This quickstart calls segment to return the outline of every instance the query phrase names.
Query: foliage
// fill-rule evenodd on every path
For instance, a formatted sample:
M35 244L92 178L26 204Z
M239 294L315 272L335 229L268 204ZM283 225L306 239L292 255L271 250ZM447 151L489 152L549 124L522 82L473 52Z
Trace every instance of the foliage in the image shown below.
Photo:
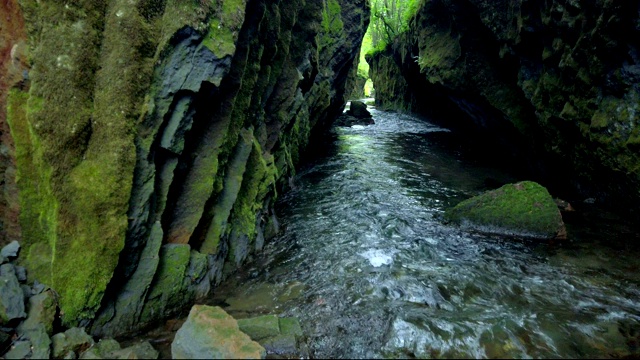
M382 51L400 34L408 30L409 23L415 15L422 4L424 0L370 0L371 4L371 21L363 40L360 55L360 60L358 66L358 74L364 77L368 78L369 66L365 59L366 55ZM370 85L369 92L373 89Z
M389 44L401 33L407 31L410 20L414 17L423 1L424 0L371 0L372 18L370 29L372 41L372 48L378 48L381 43Z

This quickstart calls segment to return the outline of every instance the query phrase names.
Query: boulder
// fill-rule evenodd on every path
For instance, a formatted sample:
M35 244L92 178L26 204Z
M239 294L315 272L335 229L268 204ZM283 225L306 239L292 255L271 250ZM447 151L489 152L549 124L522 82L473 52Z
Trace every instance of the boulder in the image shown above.
M337 118L334 123L335 125L340 126L349 127L355 125L370 125L375 123L370 113L367 109L367 105L359 101L352 101L349 110L348 110Z
M159 355L158 350L157 352L147 340L123 349L118 342L112 339L102 339L80 355L79 359L103 359L107 358L112 359L157 359Z
M280 330L282 334L289 335L293 335L299 337L303 335L302 329L299 322L297 318L291 317L287 317L285 318L280 318L279 320Z
M27 271L25 267L21 266L15 266L15 273L17 278L20 283L26 283L27 279Z
M6 359L24 359L28 357L31 353L31 341L16 341L11 347L11 349L5 354L2 356Z
M269 354L273 354L283 356L289 355L294 356L299 353L297 343L296 337L293 335L285 335L283 334L263 340L261 344Z
M0 251L0 256L1 256L8 259L12 259L17 257L20 249L20 245L19 242L14 240L10 243L2 248Z
M371 113L367 110L367 105L360 101L351 101L350 107L348 111L346 113L347 115L352 116L359 119L368 119L372 118L372 117Z
M238 325L240 330L251 337L252 340L259 341L266 338L280 335L280 327L277 315L265 315L259 317L237 320Z
M83 328L74 327L62 333L55 334L51 339L52 340L53 356L55 358L61 358L71 352L80 353L94 345L93 338L87 334Z
M20 338L29 340L31 344L31 349L32 353L31 358L36 359L49 359L50 355L51 345L51 340L48 335L44 324L37 324L30 328L21 331L19 328L18 333Z
M53 290L49 289L45 291L29 298L28 314L26 320L21 323L17 328L17 333L20 339L28 339L31 343L32 358L36 358L40 359L44 358L48 359L50 355L51 345L51 340L49 336L53 333L53 323L56 315L57 301ZM22 288L21 293L23 294Z
M265 349L240 330L236 320L219 307L214 307L202 305L196 305L192 308L186 321L176 334L171 346L172 358L177 359L204 358L263 358L267 355Z
M49 336L53 334L53 323L56 317L57 303L56 295L52 289L48 289L40 293L29 298L29 302L27 318L18 328L18 333L24 332L32 329L36 329L40 324L43 325L46 332Z
M498 189L486 192L480 195L464 201L453 208L446 211L445 219L469 228L483 232L503 235L542 239L566 239L566 229L558 208L553 199L546 189L537 183L529 181L524 181L514 184L508 184Z
M108 358L111 353L116 351L121 350L121 346L116 340L108 338L100 339L100 341L92 346L84 352L80 354L79 359L97 359Z
M25 308L24 295L11 264L5 264L0 267L0 325L8 324L16 319L21 319L26 317Z
M8 333L0 330L0 354L3 354L7 349L11 342L11 340L12 336Z
M240 330L250 336L252 340L256 341L265 348L267 354L272 355L281 356L287 358L308 358L309 354L308 347L300 340L303 334L298 319L293 317L285 318L279 318L275 315L266 315L253 318L241 319L237 321L239 326Z

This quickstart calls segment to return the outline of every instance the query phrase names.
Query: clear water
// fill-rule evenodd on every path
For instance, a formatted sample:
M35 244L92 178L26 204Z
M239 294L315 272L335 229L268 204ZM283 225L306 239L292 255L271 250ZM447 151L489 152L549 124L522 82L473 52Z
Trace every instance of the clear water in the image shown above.
M331 153L301 171L294 181L295 188L279 200L278 211L284 230L246 269L228 279L217 290L211 303L222 306L237 318L270 313L299 317L313 357L352 358L410 357L433 358L561 358L622 357L636 354L640 339L640 249L635 245L640 238L634 225L583 205L568 221L570 241L556 244L522 241L465 232L440 220L443 210L465 198L501 184L519 180L508 173L483 165L456 143L453 133L410 116L372 110L376 124L368 127L338 128Z

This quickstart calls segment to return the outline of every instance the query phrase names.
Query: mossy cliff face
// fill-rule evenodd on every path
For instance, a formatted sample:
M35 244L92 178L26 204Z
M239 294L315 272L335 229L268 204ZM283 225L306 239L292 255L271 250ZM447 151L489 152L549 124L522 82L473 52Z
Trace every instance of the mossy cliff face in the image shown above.
M322 133L344 106L346 82L354 75L359 46L368 22L368 2L339 0L276 1L256 0L143 0L81 1L68 4L23 0L20 9L26 25L29 80L9 92L7 118L15 145L24 259L31 277L52 286L59 294L64 324L89 326L96 335L117 335L176 312L211 291L222 277L239 266L252 252L261 249L266 236L277 231L272 206L279 192L284 191L310 141L322 142Z
M14 240L19 239L21 235L19 221L19 202L16 181L15 148L7 119L7 100L10 88L15 87L21 88L25 86L25 78L27 66L26 61L26 34L23 19L18 2L14 0L0 2L0 55L0 246L4 246Z
M372 67L386 69L390 57L402 76L389 77L378 71L372 75L381 104L393 107L391 89L398 84L408 87L412 97L399 107L439 115L449 114L443 123L455 128L479 132L476 136L500 143L517 159L536 158L525 166L539 174L540 180L552 184L560 182L570 184L575 196L593 197L600 202L634 207L640 197L640 156L638 151L640 75L637 38L640 34L639 9L636 2L596 1L587 3L559 0L542 3L534 1L434 0L425 1L408 31L383 52L371 57Z

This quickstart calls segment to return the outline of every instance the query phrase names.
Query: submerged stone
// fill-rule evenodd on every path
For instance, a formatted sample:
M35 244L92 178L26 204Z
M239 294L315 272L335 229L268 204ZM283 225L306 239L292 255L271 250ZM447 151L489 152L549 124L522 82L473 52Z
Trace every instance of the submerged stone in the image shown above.
M116 340L110 339L103 339L80 355L80 359L149 359L154 359L158 358L159 354L148 341L145 341L129 347L122 349L120 345Z
M237 320L240 330L251 337L254 341L259 341L268 337L280 335L280 327L277 315L265 315L259 317Z
M177 359L202 358L264 358L266 354L265 349L240 330L236 320L219 307L213 307L202 305L196 305L192 308L186 321L176 334L171 346L172 358Z
M450 221L478 231L502 235L526 237L544 239L566 239L566 229L559 211L553 199L546 189L537 183L529 181L525 181L514 184L508 184L498 189L486 192L480 195L464 201L445 212L445 218Z
M153 348L153 347L148 341L144 341L123 349L113 351L107 355L112 358L119 359L157 359L159 355L159 352Z
M261 341L261 344L269 354L284 355L295 355L299 353L299 352L295 335L285 335L283 334Z
M291 317L285 318L279 318L279 322L280 328L281 333L285 335L292 335L298 337L303 335L302 329L299 322L297 318Z

